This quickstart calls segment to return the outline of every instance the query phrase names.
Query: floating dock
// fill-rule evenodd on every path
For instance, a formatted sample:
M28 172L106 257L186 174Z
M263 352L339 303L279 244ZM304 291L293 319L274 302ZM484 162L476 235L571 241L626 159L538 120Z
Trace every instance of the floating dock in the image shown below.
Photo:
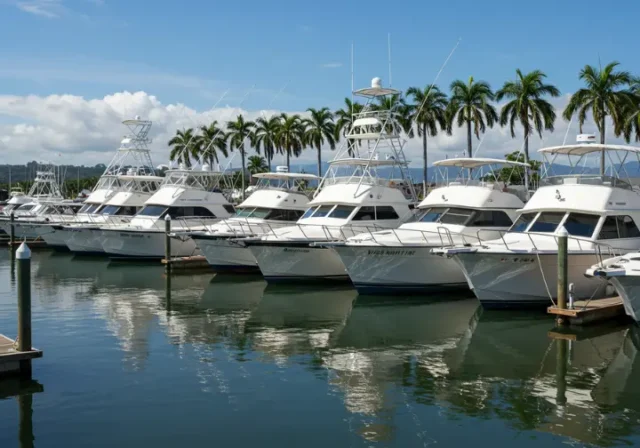
M5 376L22 374L23 366L22 361L30 361L36 358L41 358L43 354L42 350L33 349L29 351L19 351L15 348L17 343L13 340L5 336L0 334L0 376Z
M211 267L205 257L201 255L194 255L196 256L182 257L172 257L170 260L162 259L162 264L166 266L168 263L170 266L172 271L184 271L188 270L190 271L197 270L211 272L213 271Z
M573 309L561 309L556 306L552 306L547 309L547 313L557 316L559 320L564 320L571 325L585 325L612 319L615 319L625 315L623 300L618 296L614 297L587 301L582 300L574 302Z
M24 242L28 244L30 248L49 248L48 244L42 239L29 240L25 241L22 239L17 239L13 241L13 246L17 247ZM0 247L5 247L12 246L11 242L10 242L9 238L0 238Z

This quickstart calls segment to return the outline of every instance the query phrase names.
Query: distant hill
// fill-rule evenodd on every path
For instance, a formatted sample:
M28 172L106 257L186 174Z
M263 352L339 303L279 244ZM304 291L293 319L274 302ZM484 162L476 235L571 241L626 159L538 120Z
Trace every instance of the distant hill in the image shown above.
M14 165L0 164L0 184L4 184L28 181L33 180L39 165L35 160L24 165ZM105 164L100 164L93 166L88 166L62 165L57 167L56 171L60 173L61 177L66 180L75 179L83 179L90 178L102 175L106 168Z

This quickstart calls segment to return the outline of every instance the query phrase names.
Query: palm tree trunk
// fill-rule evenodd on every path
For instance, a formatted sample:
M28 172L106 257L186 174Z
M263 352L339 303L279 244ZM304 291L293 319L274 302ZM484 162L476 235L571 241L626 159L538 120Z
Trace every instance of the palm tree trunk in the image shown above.
M467 135L468 153L468 157L473 157L472 146L472 134L471 123L470 119L468 120L467 121Z
M267 157L269 168L269 172L272 172L272 163L273 149L269 149L267 153Z
M600 143L604 145L605 143L605 119L606 115L604 113L600 124ZM605 176L605 152L603 149L601 153L600 168L600 172L601 176Z
M428 170L427 151L427 127L425 122L422 126L423 142L423 159L424 163L423 170L423 199L427 194Z
M317 166L318 176L320 178L322 178L322 167L321 152L321 148L319 144L317 147L317 156L318 168Z
M245 158L244 143L241 150L242 166L241 178L242 180L242 195L241 195L243 202L245 198Z
M286 149L286 159L287 171L290 172L290 153L288 149Z
M529 197L529 167L525 165L524 170L524 178L525 192L525 196L528 201ZM528 137L528 133L525 133L524 150L524 162L528 164L529 162L529 158Z

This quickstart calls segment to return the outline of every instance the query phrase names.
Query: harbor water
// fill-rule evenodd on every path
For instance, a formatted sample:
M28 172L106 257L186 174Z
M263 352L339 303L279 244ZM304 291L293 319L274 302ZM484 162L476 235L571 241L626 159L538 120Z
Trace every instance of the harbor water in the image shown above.
M43 250L32 255L33 345L44 351L44 357L33 362L33 382L0 381L0 447L180 447L184 446L283 447L337 447L600 446L640 445L640 333L635 326L608 325L557 338L552 319L543 314L482 311L475 299L468 295L413 298L359 296L351 287L270 287L258 276L176 275L167 280L161 265L110 264L107 260L78 258ZM0 251L0 333L15 338L17 314L15 272L7 249Z

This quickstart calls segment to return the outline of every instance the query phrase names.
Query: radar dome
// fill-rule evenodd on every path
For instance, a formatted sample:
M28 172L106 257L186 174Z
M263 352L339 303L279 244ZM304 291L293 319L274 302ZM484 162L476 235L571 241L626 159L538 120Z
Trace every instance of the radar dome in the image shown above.
M136 120L140 120L142 118L138 115L136 115L135 118Z
M596 138L595 134L578 134L577 139L576 139L578 143L594 143L596 142Z
M277 166L276 168L276 172L281 173L285 173L289 171L287 166Z
M207 164L203 164L202 167L202 171L207 172L205 171L210 171L210 166Z
M374 88L381 88L381 78L378 77L374 77L371 82L371 87Z

